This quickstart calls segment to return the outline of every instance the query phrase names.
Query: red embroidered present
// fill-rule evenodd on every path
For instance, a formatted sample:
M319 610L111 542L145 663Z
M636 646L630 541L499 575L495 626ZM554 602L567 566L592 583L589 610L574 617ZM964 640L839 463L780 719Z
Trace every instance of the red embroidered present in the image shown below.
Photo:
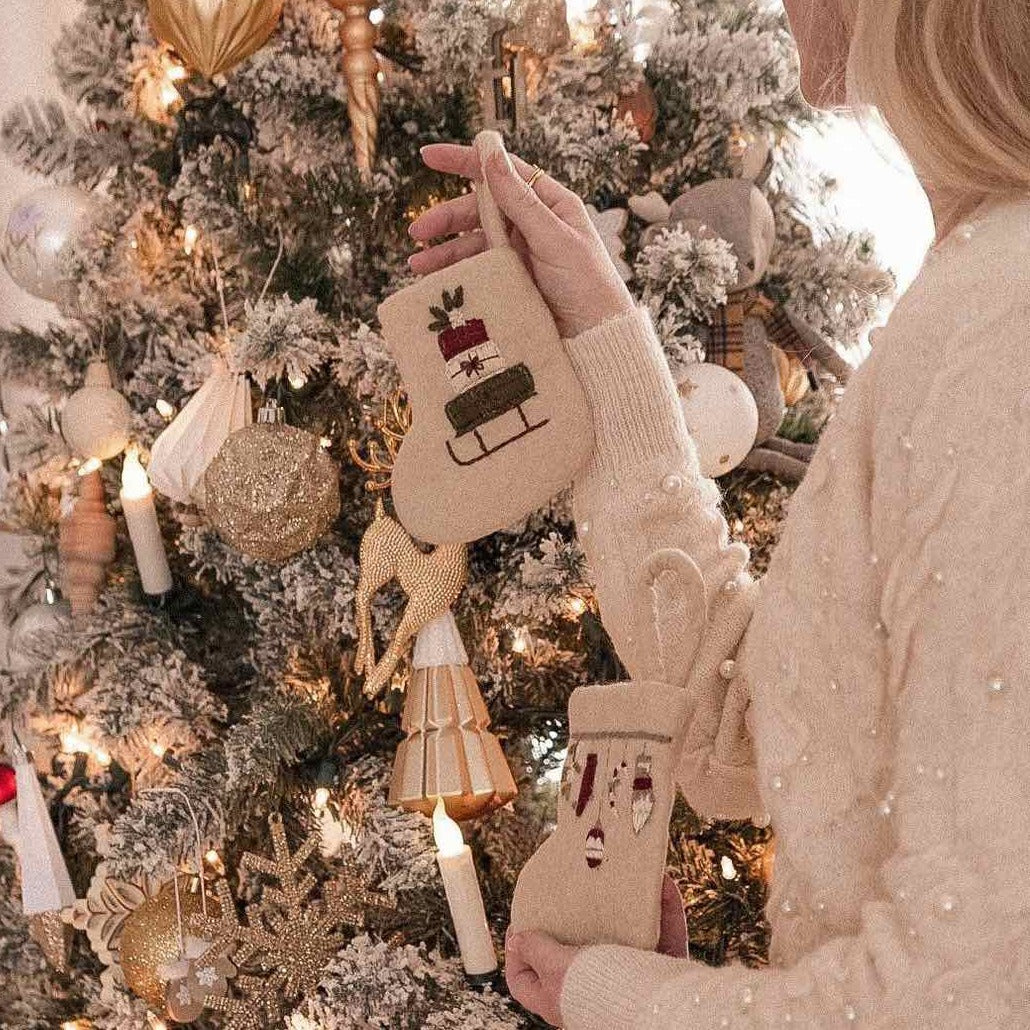
M453 357L490 340L483 319L471 319L460 325L451 327L440 332L438 336L438 344L445 361L450 361Z

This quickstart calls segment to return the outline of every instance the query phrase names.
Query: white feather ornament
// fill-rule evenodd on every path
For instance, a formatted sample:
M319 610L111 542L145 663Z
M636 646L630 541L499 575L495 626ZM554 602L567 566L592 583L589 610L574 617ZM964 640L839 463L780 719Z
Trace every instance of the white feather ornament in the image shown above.
M160 435L152 448L149 474L152 485L164 495L181 503L204 504L204 476L208 466L230 435L253 422L250 389L245 376L230 371L222 360L218 360L211 375L168 427Z

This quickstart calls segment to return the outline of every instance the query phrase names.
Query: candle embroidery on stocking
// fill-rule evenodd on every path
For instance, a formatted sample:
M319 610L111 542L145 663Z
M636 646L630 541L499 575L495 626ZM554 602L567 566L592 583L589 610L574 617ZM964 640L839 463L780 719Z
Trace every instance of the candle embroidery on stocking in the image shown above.
M635 833L639 834L648 821L655 804L654 788L651 773L652 760L646 751L637 756L632 784L631 807L633 828Z
M577 817L581 816L589 803L593 793L598 761L597 753L592 752L587 755L586 764L580 782L580 786L575 811Z
M579 772L579 767L576 758L576 752L578 748L578 743L570 745L563 765L559 793L561 800L565 802L569 801L573 776L574 772Z
M451 459L460 466L472 465L547 424L547 418L531 423L523 406L537 395L534 377L525 363L507 365L497 345L491 340L483 318L466 318L458 323L459 312L465 305L464 289L460 284L452 291L442 291L442 306L431 304L429 330L437 334L437 340L455 396L445 404L445 413L457 436L445 443Z
M605 835L599 819L587 834L585 848L586 863L590 869L597 868L602 863L604 856Z

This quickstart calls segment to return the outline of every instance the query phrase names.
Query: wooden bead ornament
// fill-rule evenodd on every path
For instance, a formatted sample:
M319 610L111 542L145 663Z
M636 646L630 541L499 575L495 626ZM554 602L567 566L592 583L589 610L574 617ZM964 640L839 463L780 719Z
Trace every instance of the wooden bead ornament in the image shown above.
M61 521L59 535L59 549L62 593L70 603L73 616L86 614L93 608L105 584L107 571L115 556L115 521L106 509L103 484L98 470L79 478L79 494L71 510Z

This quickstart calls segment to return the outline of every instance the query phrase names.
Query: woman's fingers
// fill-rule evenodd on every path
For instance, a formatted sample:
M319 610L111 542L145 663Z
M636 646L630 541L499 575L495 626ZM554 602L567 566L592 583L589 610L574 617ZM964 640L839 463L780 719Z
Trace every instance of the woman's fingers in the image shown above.
M503 213L522 234L533 253L545 258L554 255L557 249L567 246L567 234L570 230L566 223L547 206L538 194L516 171L504 150L494 150L487 154L484 164L487 183L497 205Z
M418 251L409 257L409 266L415 274L424 275L439 270L478 253L486 249L486 240L483 232L478 230L455 238L425 250Z
M438 204L419 216L409 227L409 233L416 240L425 241L442 236L453 235L479 228L479 219L476 194L470 193Z
M426 165L432 169L450 174L456 174L475 181L482 181L482 172L479 154L474 147L458 144L441 143L425 145L420 151ZM553 208L560 204L567 204L578 199L574 193L547 174L537 179L534 189L546 205ZM531 178L536 170L534 166L513 154L509 154L511 162L519 176L526 181Z

